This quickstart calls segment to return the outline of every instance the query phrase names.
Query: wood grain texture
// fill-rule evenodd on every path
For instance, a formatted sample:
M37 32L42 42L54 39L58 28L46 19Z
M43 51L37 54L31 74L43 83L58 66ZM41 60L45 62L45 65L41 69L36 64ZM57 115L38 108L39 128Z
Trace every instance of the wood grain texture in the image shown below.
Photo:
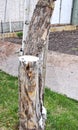
M33 16L32 15L31 21L29 25L29 29L28 34L26 40L25 48L24 50L24 54L28 54L36 56L38 56L40 60L38 61L40 62L39 65L40 66L39 73L39 86L40 90L38 90L42 92L40 92L41 94L41 98L40 96L41 100L43 106L42 96L44 92L42 91L44 91L45 81L46 65L46 59L48 44L48 37L50 25L50 19L52 15L54 8L54 1L56 0L39 0L34 11Z
M47 38L47 36L49 31L50 19L51 18L54 7L54 1L52 0L39 0L34 11L29 27L28 35L27 35L25 48L24 53L25 54L29 54L37 56L39 56L39 55L43 50L45 43L45 42ZM44 34L45 30L46 31L46 35L45 39L42 38Z
M39 128L38 123L40 116L41 113L40 112L39 94L38 81L38 61L34 61L28 62L27 63L24 61L20 61L19 70L19 109L20 107L19 111L20 121L20 126L19 130L37 130ZM29 58L30 60L30 57Z
M27 37L25 43L26 43L25 45L24 54L27 55L31 55L39 57L39 62L38 66L32 62L27 64L23 64L25 63L23 62L20 63L19 72L19 84L20 100L19 98L20 104L19 102L20 110L20 129L18 130L44 130L45 128L45 118L43 117L46 117L44 112L43 110L43 97L45 80L46 62L47 42L47 38L49 30L50 20L54 7L54 0L39 0L34 11L31 21L29 25L29 29ZM38 67L38 71L36 68ZM44 116L43 114L44 113Z

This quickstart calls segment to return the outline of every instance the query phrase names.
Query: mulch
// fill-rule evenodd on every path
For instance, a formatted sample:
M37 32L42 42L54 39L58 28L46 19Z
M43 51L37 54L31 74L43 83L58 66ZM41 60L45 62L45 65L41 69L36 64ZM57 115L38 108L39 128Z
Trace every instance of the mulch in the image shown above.
M78 30L74 31L69 31L55 32L51 32L49 36L49 41L48 48L50 51L54 51L58 52L63 53L74 55L78 55Z
M5 42L9 42L18 44L22 44L22 39L17 37L11 37L9 38L5 38L4 40Z
M4 58L5 59L10 56L13 55L17 54L18 53L19 53L21 46L20 44L17 44L6 41L1 41L0 39L0 64Z

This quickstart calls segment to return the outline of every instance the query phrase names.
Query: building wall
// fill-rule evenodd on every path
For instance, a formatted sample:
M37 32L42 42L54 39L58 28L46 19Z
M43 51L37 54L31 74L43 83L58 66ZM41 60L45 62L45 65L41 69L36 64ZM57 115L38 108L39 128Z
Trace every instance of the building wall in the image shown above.
M0 0L0 22L2 19L3 23L4 21L7 22L11 20L12 21L23 21L24 15L24 4L25 0L6 0ZM7 5L6 2L6 1L7 1Z
M27 21L30 22L35 6L38 0L0 0L0 27L0 32L2 32L2 31L3 30L4 30L3 32L13 31L19 30L23 29L23 21ZM3 25L1 23L2 20ZM1 25L4 26L2 27L1 26ZM2 28L3 28L3 29L1 29Z
M5 6L4 1L6 0L0 0L0 21L4 19L4 12Z
M24 15L24 6L25 0L0 0L0 33L4 32L5 33L6 32L19 31L23 29L23 25Z
M29 19L31 19L32 14L36 4L38 0L6 0L0 0L0 22L2 19L3 23L5 20L5 22L14 21L23 21L25 18L26 13L28 16L29 14ZM6 2L6 1L7 1L7 5Z
M72 19L71 20L72 24L77 25L78 25L78 0L74 0L73 3L73 8L72 15Z
M14 22L27 20L30 21L32 16L32 14L34 10L36 4L38 0L6 0L0 0L0 23L1 21L6 22ZM78 9L74 9L75 11L74 10L74 15L71 15L72 11L72 6L73 0L57 0L55 3L55 7L52 18L51 19L51 23L54 24L70 24L71 22L71 16L73 16L73 20L76 13L77 14L78 14L76 10ZM75 4L75 1L78 1L78 0L75 0L74 1ZM75 6L76 8L78 7L76 6ZM7 5L6 2L6 1L7 1Z
M71 20L72 7L73 1L74 0L57 0L55 3L55 7L53 15L51 19L51 23L54 24L70 24Z

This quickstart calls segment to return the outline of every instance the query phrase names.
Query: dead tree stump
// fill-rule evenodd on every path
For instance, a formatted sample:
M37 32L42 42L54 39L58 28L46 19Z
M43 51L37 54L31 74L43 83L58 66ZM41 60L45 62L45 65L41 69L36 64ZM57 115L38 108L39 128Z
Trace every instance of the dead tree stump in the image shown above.
M45 109L42 105L41 107L40 101L40 97L39 84L39 68L38 70L39 64L39 58L34 56L22 56L20 57L19 58L20 63L19 66L19 79L18 77L19 81L19 109L20 123L19 130L43 130L44 128L45 120L45 116L44 111L45 113Z

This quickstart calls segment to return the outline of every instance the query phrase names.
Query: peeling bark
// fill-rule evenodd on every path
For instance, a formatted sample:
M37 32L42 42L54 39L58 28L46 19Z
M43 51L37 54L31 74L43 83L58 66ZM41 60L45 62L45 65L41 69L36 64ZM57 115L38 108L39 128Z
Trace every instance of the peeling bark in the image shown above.
M29 29L27 37L25 43L24 54L27 55L31 55L39 57L39 62L38 66L34 64L34 62L26 64L22 61L21 63L20 61L19 74L19 82L20 100L19 98L20 104L19 102L20 110L20 129L18 130L44 130L45 127L46 111L43 105L43 101L44 89L45 81L46 63L47 43L47 37L49 32L50 18L51 18L54 7L54 1L56 0L39 0L34 11L31 21L29 25ZM35 68L39 67L38 68L38 69ZM31 71L32 69L32 73ZM31 76L32 75L34 76Z
M52 0L39 0L34 11L29 27L28 35L27 36L26 40L26 44L24 52L24 54L29 54L37 56L40 54L41 54L43 47L44 49L45 41L46 41L49 29L50 22L50 18L51 18L54 7L54 1ZM44 35L45 33L46 31L46 35Z
M42 96L43 91L42 93L42 91L45 89L43 88L45 85L45 80L46 64L46 60L47 48L48 44L47 46L48 43L47 42L48 36L47 38L49 31L50 23L50 19L52 15L54 8L54 1L56 0L39 0L34 11L31 21L29 25L29 29L28 34L26 40L25 48L24 50L24 54L28 54L36 56L38 56L40 60L40 72L39 72L41 76L39 76L40 78L39 83L40 81L39 85L40 83L39 87L40 85L41 92L40 92ZM41 98L42 100L42 97Z
M38 80L38 59L37 57L29 56L22 56L24 57L19 57L20 62L19 69L19 108L20 124L19 130L39 130L39 123L38 123L40 119L41 115L39 114L41 114L40 110L39 95ZM30 59L31 57L31 61Z

